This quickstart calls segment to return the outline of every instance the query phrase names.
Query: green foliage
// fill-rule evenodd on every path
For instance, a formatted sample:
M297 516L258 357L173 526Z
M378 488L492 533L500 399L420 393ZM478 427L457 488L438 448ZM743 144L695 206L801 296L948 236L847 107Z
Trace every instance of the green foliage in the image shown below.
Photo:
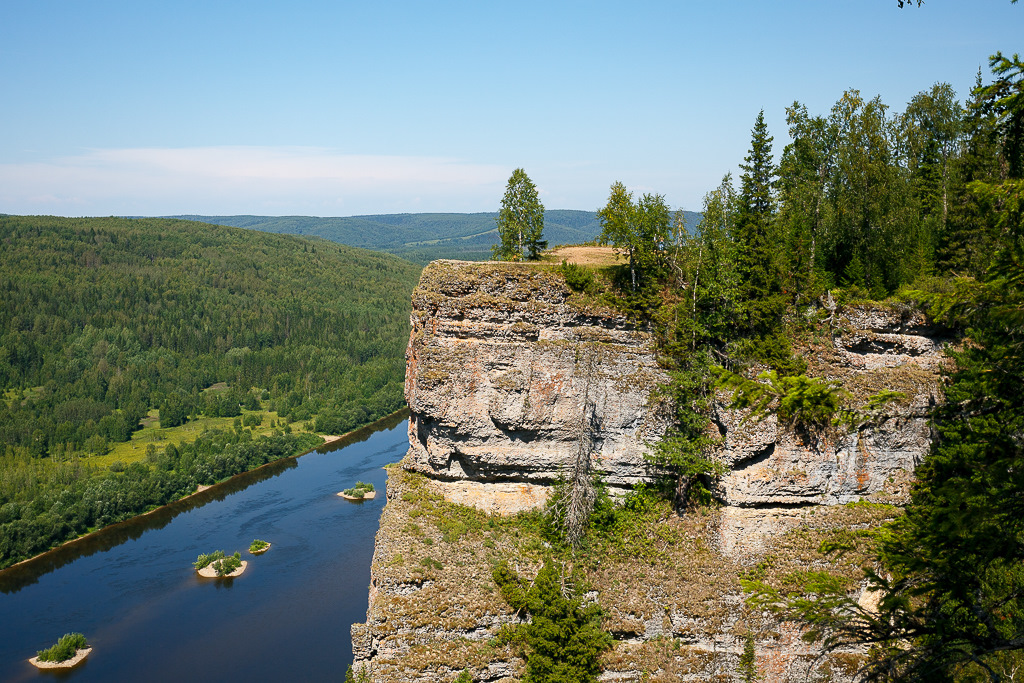
M310 445L305 439L278 441L213 445L214 438L203 446L225 451L225 459L152 455L153 471L126 468L115 481L87 468L58 466L56 460L69 461L108 450L110 444L127 441L151 408L159 408L162 426L178 425L199 414L234 416L259 393L284 420L316 417L316 427L326 433L343 433L401 408L410 293L419 269L394 258L319 242L314 254L309 240L169 220L87 219L0 216L0 350L0 477L1 567L89 530L169 501L238 471L238 462L260 464ZM28 468L23 458L49 456L44 466ZM203 391L214 384L226 386L222 391Z
M170 448L151 465L136 462L126 466L123 473L115 473L87 467L78 459L56 462L34 458L26 454L0 456L0 567L5 567L93 529L115 523L195 492L197 484L211 484L270 462L304 452L320 444L322 439L314 435L283 435L253 438L246 433L213 431L203 434L193 442Z
M83 634L75 632L66 634L61 637L56 644L45 650L38 651L37 656L40 661L45 662L61 662L73 658L78 650L87 648L88 644L87 640Z
M234 555L222 557L211 562L210 565L215 571L217 576L220 577L230 574L242 566L242 560L239 552L235 552Z
M208 554L200 554L197 559L193 564L193 567L197 570L201 569L209 565L213 562L221 559L225 557L223 550L218 550Z
M374 487L372 483L367 483L360 481L358 481L355 486L344 490L343 493L344 495L356 498L363 498L366 493L374 492Z
M324 427L340 434L401 408L410 293L419 268L394 258L322 242L315 254L309 253L310 240L161 219L84 219L0 216L0 388L19 399L0 401L0 452L67 453L128 440L150 408L159 408L162 426L180 425L196 413L239 415L239 404L252 387L259 387L283 418L299 411L317 415ZM229 390L219 394L200 392L218 381L228 383Z
M589 294L594 294L597 289L597 283L593 273L589 268L563 260L558 269L564 278L567 284L572 290Z
M772 235L775 203L774 191L775 173L771 150L772 137L768 134L762 110L758 115L752 133L751 150L739 168L743 169L735 234L737 246L737 264L740 281L737 310L740 317L736 322L745 329L754 332L767 332L778 326L785 305L780 295L781 287Z
M443 570L443 563L433 558L429 557L425 557L421 559L420 565L428 569Z
M842 402L842 392L836 382L808 377L802 374L795 376L781 376L775 371L766 371L759 374L756 380L750 380L721 368L716 368L720 386L733 390L732 408L750 409L750 417L759 420L776 413L781 422L799 429L808 430L819 429L836 423Z
M453 681L453 683L473 683L473 679L471 674L468 669L463 669Z
M740 656L739 665L740 674L744 683L754 683L761 679L757 671L756 662L755 639L753 633L748 632L744 638L744 646L743 651Z
M522 168L516 168L509 179L496 220L499 242L492 249L493 259L506 261L537 260L541 251L547 247L547 242L542 239L544 224L544 208L540 200L535 186Z
M1009 177L1015 179L1024 178L1024 64L1018 54L1014 54L1012 58L1004 56L1001 51L989 57L989 66L996 77L992 83L978 88L979 108L994 118L996 127L995 131L1001 142L1001 156L1005 159Z
M347 683L371 683L371 677L368 671L365 667L360 667L358 674L354 672L352 665L349 665L346 671L344 682Z
M669 237L670 213L662 195L644 194L635 204L631 194L620 181L612 184L607 204L597 214L602 226L601 243L611 244L625 253L628 261L627 268L630 277L628 290L634 294L654 284L665 266L666 256L665 250Z
M852 599L845 584L810 575L795 591L787 594L763 585L751 585L758 600L810 625L808 637L823 639L826 650L869 644L874 648L860 675L867 681L1002 680L1019 663L1024 643L1024 520L1019 495L1024 488L1024 391L1024 256L1024 224L1021 211L1024 183L1012 178L996 182L975 180L970 186L986 219L999 229L990 247L993 258L983 283L966 277L912 292L913 297L926 301L934 314L963 330L969 341L950 353L955 361L945 383L945 401L934 410L932 420L937 437L918 471L907 512L877 535L877 571L865 571L869 589L879 597L877 612L864 609ZM824 549L842 551L852 539L838 539ZM894 398L891 392L873 397L868 408ZM1002 150L1012 149L1012 141L1004 140Z
M249 553L255 553L265 549L270 545L268 542L260 539L254 539L249 547Z
M497 566L493 574L495 582L512 607L529 615L531 622L512 627L505 627L499 637L499 641L515 643L524 647L527 665L524 681L531 683L579 683L596 680L601 670L599 658L602 653L612 647L613 640L610 634L601 628L602 611L598 604L584 604L571 587L573 579L565 575L563 568L548 560L529 587L505 562Z
M735 361L753 361L768 366L769 369L777 371L779 375L788 376L804 374L807 369L807 362L794 355L789 339L784 334L774 333L773 334L753 337L742 339L732 345L730 356Z

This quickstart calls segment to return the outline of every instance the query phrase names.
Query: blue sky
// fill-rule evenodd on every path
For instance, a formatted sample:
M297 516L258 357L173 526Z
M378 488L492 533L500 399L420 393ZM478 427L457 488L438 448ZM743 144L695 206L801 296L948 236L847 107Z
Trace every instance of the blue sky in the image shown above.
M61 215L290 214L333 216L403 212L496 211L510 171L522 166L538 186L546 208L597 209L617 179L638 192L661 192L671 206L699 211L702 197L743 160L756 114L763 108L778 153L786 143L785 108L795 100L824 115L847 88L856 88L900 111L914 94L944 80L964 98L990 53L1024 50L1024 4L1000 0L928 0L923 7L898 10L895 0L734 0L730 2L423 2L138 2L8 0L0 4L0 131L0 213Z

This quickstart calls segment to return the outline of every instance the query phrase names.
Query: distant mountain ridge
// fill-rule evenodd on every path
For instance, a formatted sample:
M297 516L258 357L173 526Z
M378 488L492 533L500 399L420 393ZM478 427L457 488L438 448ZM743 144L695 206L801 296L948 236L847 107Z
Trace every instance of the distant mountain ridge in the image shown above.
M170 217L282 234L310 235L346 245L390 253L420 264L439 258L456 258L468 260L484 260L490 258L492 245L497 242L496 212L475 213L417 213L370 215L345 217L273 216L240 215L230 216L179 215ZM586 242L596 239L602 230L595 211L557 209L545 211L544 236L551 246ZM688 229L692 231L702 216L698 213L684 212Z

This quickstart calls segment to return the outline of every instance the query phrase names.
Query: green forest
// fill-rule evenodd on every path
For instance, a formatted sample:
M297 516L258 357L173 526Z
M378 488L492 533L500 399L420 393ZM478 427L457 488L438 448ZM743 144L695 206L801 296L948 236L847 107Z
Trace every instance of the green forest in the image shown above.
M397 258L316 239L274 235L178 220L152 219L20 217L0 217L0 390L0 568L90 529L125 518L266 461L265 456L282 457L320 442L288 433L299 422L320 433L344 433L403 407L404 360L411 292L420 268ZM145 462L96 467L92 462L118 444L128 441L149 415L165 429L203 417L235 418L231 445L203 438L186 447L151 450ZM90 495L93 488L128 486L135 481L131 496ZM252 435L264 412L275 413L274 434ZM246 452L236 458L223 455L233 449Z

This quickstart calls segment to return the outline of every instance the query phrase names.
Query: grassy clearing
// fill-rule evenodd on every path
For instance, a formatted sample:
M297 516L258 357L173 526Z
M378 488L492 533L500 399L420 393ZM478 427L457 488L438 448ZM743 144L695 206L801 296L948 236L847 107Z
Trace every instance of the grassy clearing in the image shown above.
M580 265L591 267L603 267L621 265L626 262L624 257L616 252L612 246L573 246L569 245L557 248L544 253L541 261L559 264L564 260Z
M131 441L112 444L111 450L104 455L86 456L84 459L88 464L106 468L118 461L124 465L145 460L148 446L153 445L157 453L162 453L169 443L179 447L182 443L193 441L206 430L231 430L238 418L228 417L200 417L185 424L169 428L159 427L158 411L152 409L142 422L143 428L133 433ZM244 423L246 416L257 415L261 417L260 424L251 428L254 436L269 435L284 426L276 412L243 410L241 417ZM305 423L294 423L290 425L294 433L312 431L305 428ZM308 423L312 425L312 418Z

